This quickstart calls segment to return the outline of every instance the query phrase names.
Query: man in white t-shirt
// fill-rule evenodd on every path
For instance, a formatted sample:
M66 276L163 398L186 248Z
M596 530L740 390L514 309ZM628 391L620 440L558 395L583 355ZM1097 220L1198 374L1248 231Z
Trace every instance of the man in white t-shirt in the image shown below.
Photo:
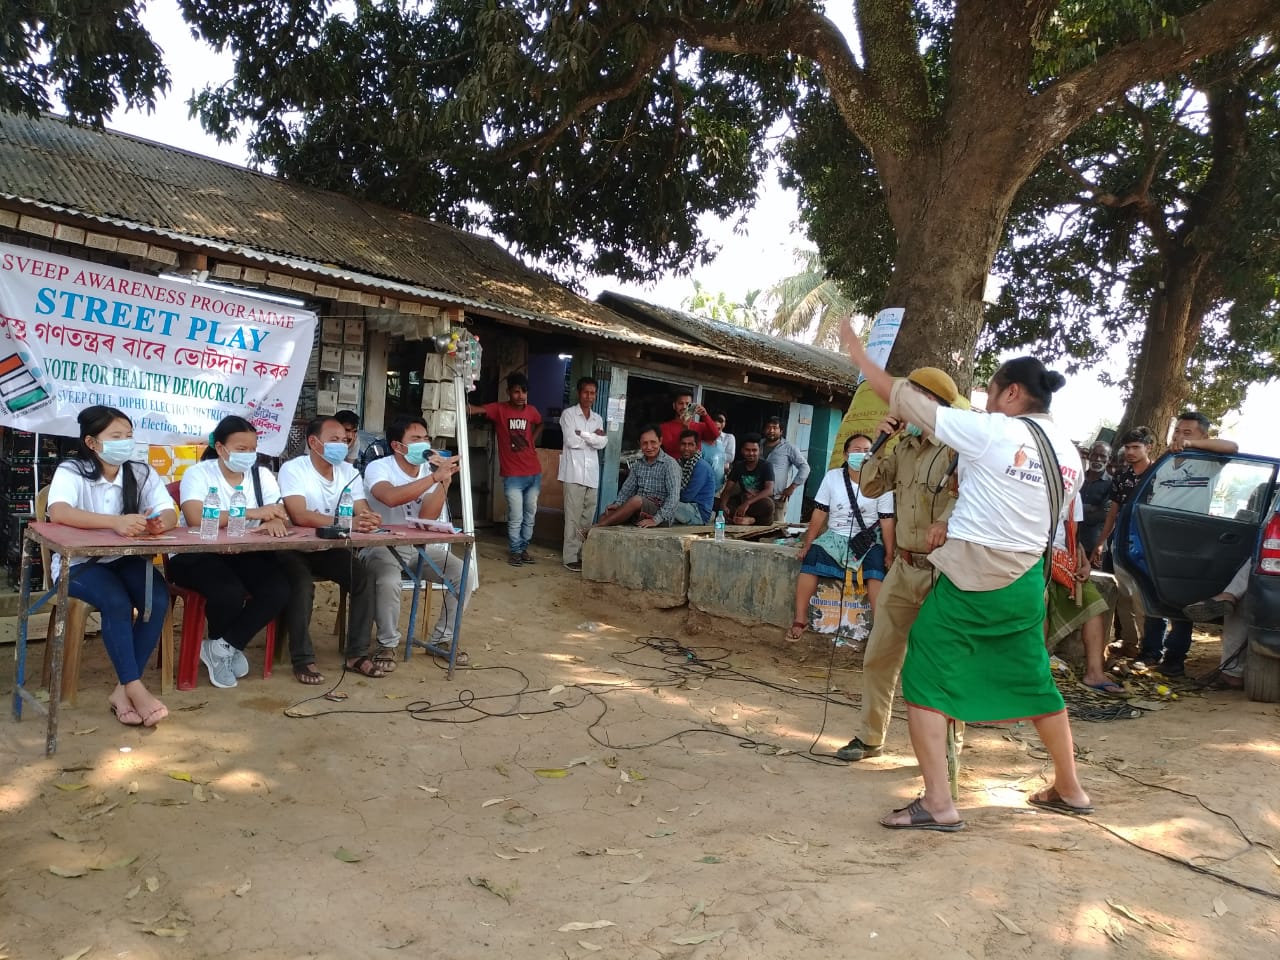
M380 517L368 507L359 474L346 460L349 448L342 423L331 417L316 417L308 425L306 435L307 453L281 465L279 484L287 512L295 527L310 528L328 527L336 524L341 495L348 490L354 499L353 528L360 532L372 532L380 526ZM369 655L373 614L373 582L364 564L352 550L334 549L302 553L315 578L332 580L349 591L349 603L345 658L347 668L372 678L381 678L385 673Z
M563 447L558 474L563 489L564 523L562 562L570 570L581 572L580 554L585 535L595 520L600 472L599 451L607 445L608 440L602 419L592 408L596 401L598 386L595 378L583 377L577 383L578 404L563 411L560 417Z
M447 492L460 466L458 458L443 458L432 453L427 423L419 417L398 417L385 432L393 453L367 465L364 478L371 505L385 526L405 526L418 518L448 523ZM378 647L373 660L387 673L395 668L395 653L401 640L402 562L411 571L417 567L417 551L411 546L391 548L381 546L362 549L361 556L374 581L374 614ZM432 563L423 564L423 577L431 582L447 584L440 616L428 640L436 648L450 643L459 608L458 592L464 593L461 605L465 610L467 585L461 585L463 563L444 543L424 548ZM458 651L456 663L465 667L470 661L466 653Z

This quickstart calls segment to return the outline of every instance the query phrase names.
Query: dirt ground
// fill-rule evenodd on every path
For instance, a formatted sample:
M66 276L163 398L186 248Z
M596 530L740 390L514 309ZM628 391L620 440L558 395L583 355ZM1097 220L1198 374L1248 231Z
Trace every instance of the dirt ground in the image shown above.
M201 686L167 698L172 714L155 732L123 728L104 709L111 676L99 643L85 662L78 707L64 711L60 753L45 760L40 722L0 723L0 956L15 958L571 958L1009 958L1194 957L1275 958L1280 950L1280 709L1230 693L1189 694L1139 719L1075 724L1084 781L1099 809L1091 822L1034 811L1024 797L1044 783L1047 766L1030 727L972 729L964 750L960 805L969 827L955 835L885 831L875 819L914 796L919 786L903 723L895 720L886 756L852 765L822 765L803 756L825 722L818 750L831 751L853 735L859 675L843 651L831 680L837 703L823 703L830 649L817 640L789 647L775 630L742 628L682 611L647 610L641 596L582 582L540 548L536 566L511 569L497 540L480 545L482 585L465 623L464 642L476 666L451 682L421 653L385 680L345 680L346 704L311 701L297 710L325 716L291 720L284 710L310 693L284 670L263 681L259 647L250 647L253 672L233 691ZM1271 899L1162 858L1157 852L1272 892ZM644 634L674 638L699 659L636 644ZM321 666L334 678L339 658L330 635L321 639ZM1217 643L1201 642L1194 655L1201 666L1216 662ZM459 707L460 694L491 715Z

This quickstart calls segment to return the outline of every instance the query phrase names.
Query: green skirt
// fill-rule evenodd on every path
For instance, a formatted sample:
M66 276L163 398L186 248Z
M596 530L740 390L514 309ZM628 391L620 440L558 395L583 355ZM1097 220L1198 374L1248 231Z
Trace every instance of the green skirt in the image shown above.
M942 574L926 599L911 630L902 675L903 696L908 704L966 722L982 722L1035 719L1062 711L1066 707L1052 676L1044 635L1045 611L1042 560L1010 585L993 591L963 592Z

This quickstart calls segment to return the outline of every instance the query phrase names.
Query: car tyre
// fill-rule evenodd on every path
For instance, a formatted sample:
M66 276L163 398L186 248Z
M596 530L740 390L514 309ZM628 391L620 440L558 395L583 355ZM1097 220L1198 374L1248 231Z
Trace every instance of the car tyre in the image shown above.
M1249 700L1268 703L1280 702L1280 658L1275 651L1264 646L1254 638L1249 641L1249 653L1244 672L1244 689Z

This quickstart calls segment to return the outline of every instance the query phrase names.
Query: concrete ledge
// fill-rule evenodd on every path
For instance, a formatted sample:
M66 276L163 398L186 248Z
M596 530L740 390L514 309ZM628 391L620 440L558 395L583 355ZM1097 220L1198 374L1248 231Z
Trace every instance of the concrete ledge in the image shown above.
M718 542L704 538L690 544L688 595L690 605L703 612L743 623L766 623L780 627L789 627L793 618L796 579L799 572L799 561L794 547L774 544L729 540Z
M682 606L688 601L690 545L712 532L710 527L641 528L632 526L594 528L582 550L583 578L591 581L610 583L646 591L654 605L665 608Z

